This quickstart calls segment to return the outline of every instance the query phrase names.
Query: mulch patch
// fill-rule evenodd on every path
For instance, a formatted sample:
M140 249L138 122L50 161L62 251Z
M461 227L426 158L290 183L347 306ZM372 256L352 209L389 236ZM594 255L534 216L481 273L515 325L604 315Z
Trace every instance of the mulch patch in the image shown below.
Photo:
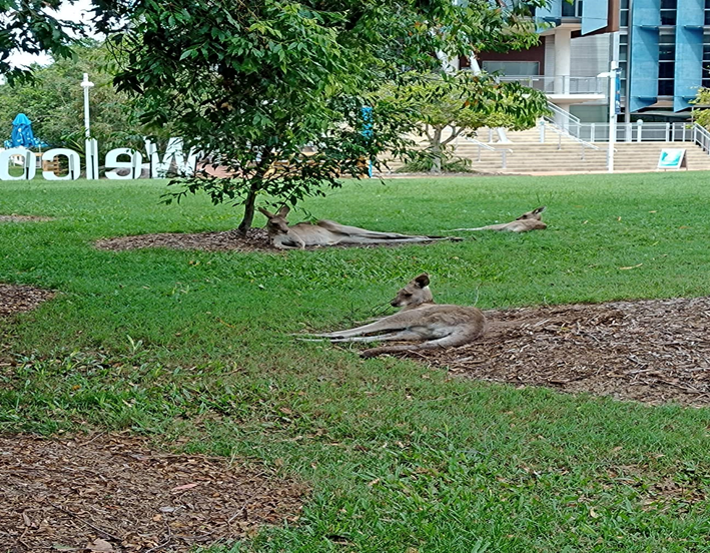
M265 229L253 228L248 230L246 236L242 236L234 230L230 231L194 233L161 233L119 237L102 239L95 242L95 246L100 249L115 251L121 251L146 248L160 248L213 251L279 251L272 246L267 233Z
M15 313L32 310L38 306L42 302L52 298L56 294L53 291L40 289L29 286L4 284L0 283L0 316L7 316Z
M0 437L0 550L14 552L49 550L62 551L146 552L153 551L188 551L192 546L231 541L253 535L261 526L297 520L307 488L303 485L256 470L229 463L227 459L196 455L178 455L154 450L142 439L120 435L98 435L90 439L49 440L25 435Z
M53 220L53 218L49 217L34 216L18 215L0 215L0 223L7 222L44 222Z
M210 251L273 252L285 251L274 247L271 242L265 229L261 228L253 228L248 230L246 236L241 236L236 230L219 232L190 233L163 233L128 236L102 239L95 242L95 246L100 249L115 251L121 251L146 248L161 248ZM354 248L396 247L410 244L400 242L389 244L342 244L326 247L330 248ZM308 247L307 250L313 250L324 249L324 247ZM424 246L433 242L418 242ZM452 237L451 240L461 240Z
M572 393L585 392L653 404L672 402L698 407L710 405L710 298L706 298L609 302L596 305L574 305L486 311L489 327L483 338L473 343L449 350L420 352L412 356L428 364L447 368L451 373L475 379L526 385L546 386Z

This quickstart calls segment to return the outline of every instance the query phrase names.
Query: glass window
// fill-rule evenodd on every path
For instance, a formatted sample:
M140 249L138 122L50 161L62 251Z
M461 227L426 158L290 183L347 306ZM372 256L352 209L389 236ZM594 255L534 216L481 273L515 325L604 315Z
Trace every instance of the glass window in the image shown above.
M574 3L570 3L566 0L562 0L561 13L562 17L574 17L578 18L582 16L582 0L574 0Z
M659 78L664 79L674 79L674 74L675 62L667 62L665 63L659 63Z
M676 25L676 14L677 16L676 10L661 10L661 25Z
M661 20L661 25L676 25L677 5L677 0L661 0L661 8L660 12Z
M675 59L675 45L659 45L659 60L662 61L666 60L670 61Z
M674 91L673 90L673 84L674 84L673 80L659 80L658 93L659 96L672 96Z

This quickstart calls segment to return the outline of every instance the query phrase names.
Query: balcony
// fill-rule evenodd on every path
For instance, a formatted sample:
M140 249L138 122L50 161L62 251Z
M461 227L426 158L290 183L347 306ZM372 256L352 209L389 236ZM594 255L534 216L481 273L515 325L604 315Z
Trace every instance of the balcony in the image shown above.
M500 82L519 82L524 85L543 92L548 95L605 95L608 87L608 79L597 77L573 77L565 75L561 76L527 75L506 75L497 77Z

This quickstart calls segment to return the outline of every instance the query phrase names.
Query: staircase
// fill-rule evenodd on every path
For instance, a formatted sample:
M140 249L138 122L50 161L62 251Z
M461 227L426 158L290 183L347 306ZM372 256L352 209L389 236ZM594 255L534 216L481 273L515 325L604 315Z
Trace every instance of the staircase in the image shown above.
M556 132L548 125L545 134L545 142L541 144L539 128L522 131L507 131L509 143L497 142L495 133L489 133L488 129L480 129L477 134L481 143L460 138L453 143L455 156L471 160L470 169L475 172L490 173L522 173L527 174L605 172L607 167L608 143L602 142L593 144L583 143L568 135ZM656 170L661 150L669 148L685 148L688 171L710 171L710 156L692 141L678 142L653 141L649 142L615 142L614 172L639 172ZM391 171L395 171L403 165L399 160L392 160L389 164ZM508 150L505 154L505 169L502 165L502 150Z

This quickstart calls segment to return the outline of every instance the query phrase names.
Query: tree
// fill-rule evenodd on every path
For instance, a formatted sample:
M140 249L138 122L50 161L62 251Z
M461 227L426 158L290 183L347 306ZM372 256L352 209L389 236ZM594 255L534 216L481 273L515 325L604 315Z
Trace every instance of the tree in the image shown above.
M546 98L543 93L523 86L516 82L497 82L494 76L483 74L475 75L467 71L460 71L453 74L430 74L410 85L385 87L382 93L394 102L404 103L417 114L421 134L426 137L427 143L423 153L424 166L434 173L440 173L443 165L450 157L448 151L450 144L460 137L470 136L481 127L505 127L516 131L533 127L539 118L548 111Z
M509 49L529 46L537 40L532 24L522 16L530 4L542 5L545 1L516 2L510 11L484 0L455 3L448 0L217 0L175 0L169 3L149 2L128 3L131 25L122 24L111 33L111 41L124 62L115 80L120 89L139 95L144 111L144 122L160 126L169 122L188 147L200 148L229 171L229 178L190 178L179 181L185 186L173 195L178 198L204 189L215 202L231 201L246 208L239 229L243 233L251 226L257 197L267 193L293 205L308 194L321 194L324 187L340 187L340 175L362 176L362 160L374 160L381 151L404 153L410 146L401 134L414 126L411 114L385 99L375 103L376 91L385 82L400 82L403 70L435 71L440 64L435 54L453 56L483 49ZM103 29L109 30L114 14L98 0ZM365 107L373 107L367 122L362 116Z
M710 88L700 88L697 93L696 98L691 103L699 106L699 109L695 109L693 112L693 117L696 122L707 129L710 129L710 109L706 109L710 104Z
M18 81L25 81L30 75L26 68L14 67L10 64L10 57L17 52L33 54L49 53L58 58L71 56L71 46L74 41L69 32L80 30L80 26L71 22L59 20L51 14L49 10L56 10L62 4L62 0L0 0L0 12L3 16L0 20L0 72L12 84Z
M105 47L94 41L85 41L74 46L72 57L59 59L47 67L32 66L33 77L32 82L19 82L11 87L5 86L0 88L0 136L10 137L12 119L20 112L24 112L33 123L34 134L40 139L54 147L69 147L81 153L84 149L83 103L83 90L79 85L85 71L89 74L95 85L90 93L91 129L92 137L97 138L101 154L115 147L143 148L143 135L136 126L137 119L134 108L126 94L116 92L112 84L113 77L110 71L110 58Z

